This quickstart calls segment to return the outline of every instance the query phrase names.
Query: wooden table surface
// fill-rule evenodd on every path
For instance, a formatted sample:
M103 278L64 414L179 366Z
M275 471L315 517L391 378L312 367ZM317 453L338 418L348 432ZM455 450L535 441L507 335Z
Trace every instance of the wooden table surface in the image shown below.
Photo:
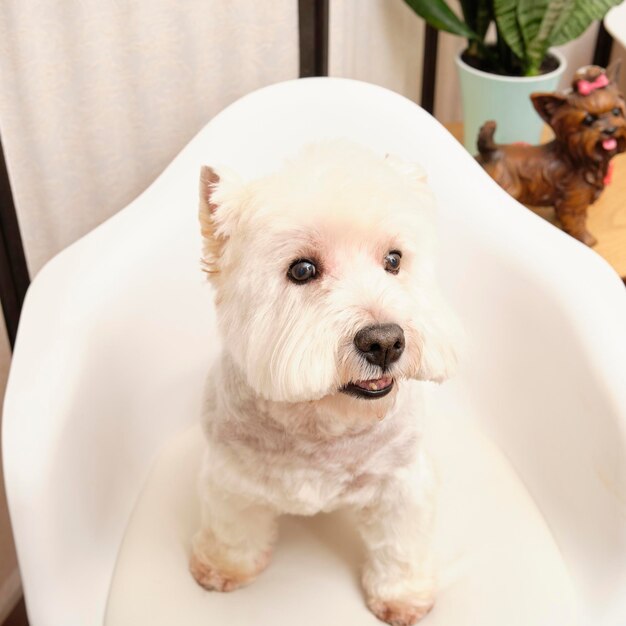
M613 158L614 167L612 181L606 188L596 203L589 208L587 222L589 231L597 238L598 242L593 249L608 261L622 278L626 280L626 152ZM554 211L551 207L545 208L529 207L536 213L556 225ZM448 129L458 140L462 142L463 125L459 122L445 125ZM546 129L545 137L548 138L550 131Z

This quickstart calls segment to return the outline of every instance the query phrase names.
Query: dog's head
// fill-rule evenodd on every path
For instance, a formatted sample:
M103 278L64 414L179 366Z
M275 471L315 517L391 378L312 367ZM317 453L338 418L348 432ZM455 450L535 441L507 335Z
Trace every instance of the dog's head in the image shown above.
M624 99L615 82L609 78L605 70L596 66L587 66L576 73L571 90L566 93L536 93L531 96L535 108L543 119L552 127L558 140L566 146L568 152L576 162L603 163L626 149L626 109Z
M203 266L215 288L217 313L224 346L256 392L267 399L292 402L317 400L333 394L371 400L393 395L400 379L445 380L455 366L454 323L439 293L432 268L434 239L433 218L434 201L421 168L392 158L382 158L348 142L331 142L309 147L277 173L246 184L226 170L202 168L200 190L200 217L204 246Z

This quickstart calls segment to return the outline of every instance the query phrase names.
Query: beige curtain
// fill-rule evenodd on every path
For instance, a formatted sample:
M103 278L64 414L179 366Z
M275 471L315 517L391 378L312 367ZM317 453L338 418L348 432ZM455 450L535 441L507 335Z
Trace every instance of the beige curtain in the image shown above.
M424 22L416 16L403 0L330 0L329 75L357 79L375 83L402 94L415 101L420 102Z
M274 82L298 77L297 0L8 0L0 1L0 128L31 274L35 274L50 257L117 211L143 190L196 132L220 109L249 91Z

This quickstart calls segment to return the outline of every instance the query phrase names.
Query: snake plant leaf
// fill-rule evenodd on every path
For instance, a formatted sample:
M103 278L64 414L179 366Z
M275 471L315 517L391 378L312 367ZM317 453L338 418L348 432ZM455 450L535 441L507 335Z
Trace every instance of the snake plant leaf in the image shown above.
M499 33L515 55L521 59L525 57L525 47L523 35L517 19L517 0L493 0L493 5L497 28Z
M490 0L461 0L461 6L464 19L466 23L477 35L480 40L483 40L489 25L492 19L492 13L490 9Z
M405 0L406 4L411 7L413 11L428 22L432 26L440 30L471 39L478 39L478 35L455 14L443 0Z
M559 26L555 31L550 41L550 45L560 45L568 42L578 37L590 26L593 21L602 19L609 9L620 4L623 0L574 0L572 9L567 12L566 19L561 19Z
M539 74L542 62L552 42L555 32L568 20L575 5L575 0L519 0L517 11L517 21L523 37L526 55L524 61L526 75L535 75Z
M478 0L478 6L475 30L481 40L483 40L490 24L493 19L493 12L492 12L490 0Z
M460 3L462 11L463 20L472 30L476 31L476 19L478 7L478 0L460 0Z

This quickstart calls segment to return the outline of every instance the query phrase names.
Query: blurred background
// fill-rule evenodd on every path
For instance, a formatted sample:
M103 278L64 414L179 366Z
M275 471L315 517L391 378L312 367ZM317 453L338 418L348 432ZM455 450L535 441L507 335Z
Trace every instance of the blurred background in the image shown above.
M68 0L60 3L41 0L3 0L0 4L0 136L30 279L34 278L51 257L127 205L151 183L179 151L216 113L238 98L254 89L301 75L300 34L303 3L296 0L150 0ZM328 75L374 82L421 103L426 57L433 52L432 45L425 50L426 24L401 0L331 0L325 4L328 15ZM433 114L446 125L463 119L454 57L467 45L465 39L440 33L435 64ZM20 598L20 582L3 492L0 486L0 625ZM598 22L578 39L560 48L571 70L592 62L598 41ZM4 388L10 361L10 344L3 327L0 332L0 393ZM611 57L624 56L623 48L613 44ZM562 80L566 85L572 78L568 70Z

